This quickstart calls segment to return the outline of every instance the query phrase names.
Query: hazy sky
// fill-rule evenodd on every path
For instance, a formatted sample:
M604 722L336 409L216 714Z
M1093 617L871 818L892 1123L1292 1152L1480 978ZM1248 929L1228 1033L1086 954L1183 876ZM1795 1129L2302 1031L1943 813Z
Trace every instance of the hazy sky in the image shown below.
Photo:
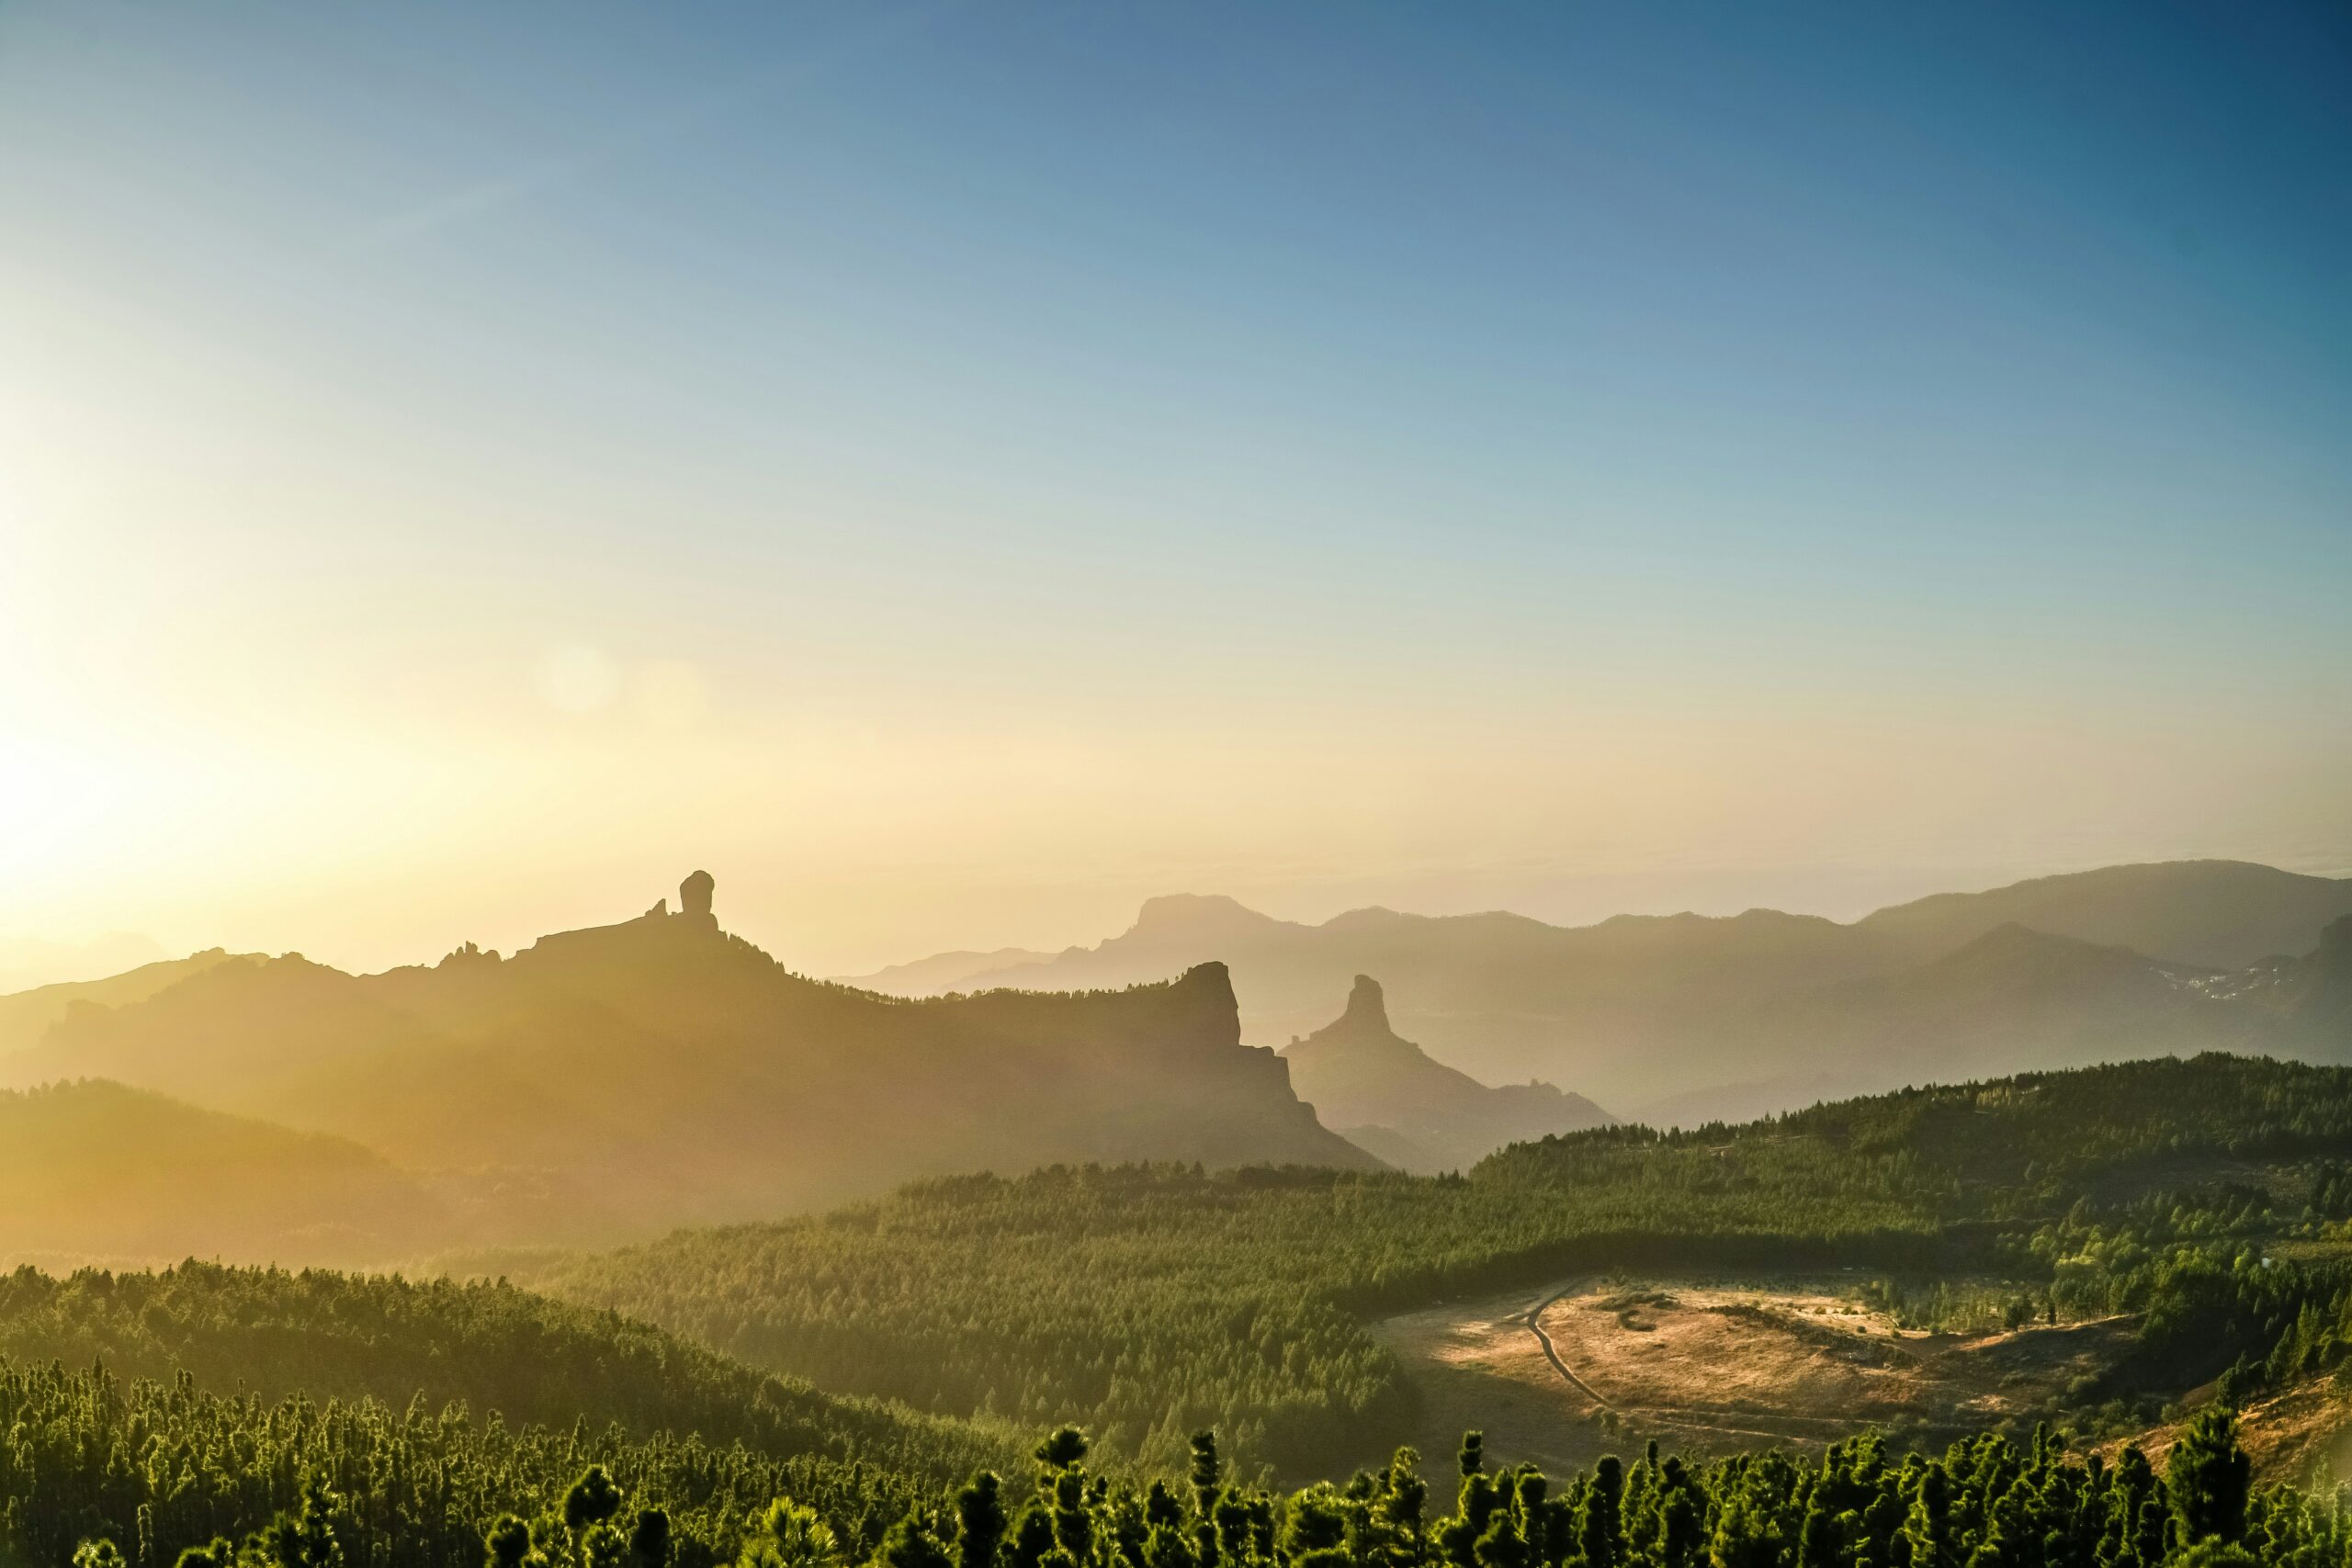
M1433 911L1506 905L1552 918L1765 902L1849 915L1891 897L2113 860L2209 853L2352 871L2352 15L2340 6L1007 6L0 5L0 936L130 931L374 966L632 912L705 864L729 923L808 969L852 970L945 946L1093 940L1154 891L1225 891L1297 918L1374 901Z

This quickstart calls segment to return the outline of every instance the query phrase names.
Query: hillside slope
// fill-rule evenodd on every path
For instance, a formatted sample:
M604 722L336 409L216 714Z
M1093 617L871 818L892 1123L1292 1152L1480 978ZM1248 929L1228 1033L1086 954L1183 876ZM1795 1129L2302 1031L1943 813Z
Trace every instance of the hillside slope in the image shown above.
M37 1048L0 1062L14 1082L101 1075L212 1106L354 1139L410 1168L545 1190L544 1212L572 1205L582 1231L629 1231L772 1214L938 1172L1022 1169L1054 1161L1174 1159L1221 1165L1302 1162L1365 1168L1375 1162L1315 1122L1272 1051L1242 1047L1226 970L1208 963L1174 980L1114 993L1043 996L1007 992L918 1003L802 978L719 927L707 908L708 883L688 882L686 909L548 937L509 959L463 947L437 965L356 976L290 956L214 967L142 1001L113 1009L76 1009Z
M1736 1032L1725 1032L1713 1050L1696 1049L1679 1065L1686 1076L1707 1084L1638 1106L1641 1120L1683 1126L1712 1120L1738 1122L1819 1100L1884 1092L1909 1084L2082 1066L2153 1055L2275 1045L2284 1038L2275 1009L2229 995L2215 972L2153 961L2130 952L2006 924L1924 965L1764 1005ZM1737 1077L1769 1063L1771 1076Z
M618 1427L633 1437L691 1433L718 1447L739 1441L770 1459L811 1454L868 1461L946 1482L984 1462L1004 1463L1012 1450L969 1427L867 1400L842 1399L741 1364L645 1324L557 1302L508 1285L189 1264L151 1272L83 1271L59 1278L28 1269L0 1276L0 1361L85 1367L102 1361L115 1376L167 1382L183 1372L213 1392L405 1405L421 1397L432 1410L457 1404L514 1425Z
M1397 1036L1388 1022L1381 987L1368 976L1357 976L1342 1017L1283 1050L1295 1087L1325 1123L1398 1168L1423 1173L1465 1168L1507 1144L1607 1124L1614 1119L1589 1100L1541 1082L1492 1088L1431 1059L1418 1046Z
M78 1004L115 1007L145 999L180 980L222 963L251 960L256 955L232 955L216 947L182 959L157 961L102 979L49 985L0 997L0 1056L37 1044L43 1034Z
M2010 922L2098 945L2128 949L2158 961L2223 970L2243 968L2270 956L2310 952L2325 925L2352 912L2352 879L2304 875L2239 861L2191 861L2124 865L2031 880L1981 893L1939 895L1878 911L1857 923L1858 931L1892 941L1919 958L1948 952Z
M1202 1174L1168 1168L1041 1171L1012 1181L976 1178L928 1182L832 1215L675 1235L603 1256L560 1259L541 1283L563 1298L617 1308L824 1386L889 1393L939 1412L998 1411L1033 1422L1079 1417L1109 1447L1181 1464L1185 1433L1214 1424L1245 1457L1320 1472L1374 1460L1412 1430L1397 1365L1363 1329L1362 1318L1577 1275L1675 1267L1746 1280L1792 1269L1918 1281L1927 1292L1975 1269L2026 1280L2086 1319L2145 1306L2160 1275L2189 1289L2166 1352L2191 1387L2246 1353L2260 1360L2306 1299L2332 1302L2340 1276L2262 1261L2273 1238L2312 1239L2341 1208L2337 1170L2352 1155L2352 1070L2211 1055L1881 1095L1741 1127L1677 1134L1611 1126L1509 1147L1459 1179L1317 1171ZM2179 1269L2177 1246L2217 1248L2207 1269Z
M433 1193L370 1152L350 1142L192 1107L159 1095L105 1082L77 1082L0 1095L0 1258L40 1257L181 1258L198 1256L253 1261L289 1258L325 1261L379 1258L433 1243L448 1233L455 1220Z

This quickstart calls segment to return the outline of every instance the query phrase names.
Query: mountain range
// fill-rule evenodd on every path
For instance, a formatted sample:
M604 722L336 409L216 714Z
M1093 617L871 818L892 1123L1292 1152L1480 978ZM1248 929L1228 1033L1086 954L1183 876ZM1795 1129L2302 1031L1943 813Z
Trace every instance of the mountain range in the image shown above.
M0 1085L102 1080L183 1102L174 1110L256 1119L284 1135L323 1134L432 1190L452 1216L449 1240L582 1241L774 1214L880 1191L916 1177L1056 1163L1142 1159L1376 1168L1377 1162L1317 1122L1272 1050L1242 1046L1227 971L1211 961L1135 988L1053 997L1012 993L913 1002L802 977L718 925L700 874L683 887L681 909L548 937L509 958L464 945L435 964L356 976L301 958L204 954L183 973L66 998L32 1045L0 1054ZM23 1244L21 1217L0 1220L0 1250Z
M1733 917L1628 916L1568 929L1503 912L1432 918L1367 908L1314 925L1274 919L1223 897L1179 896L1149 899L1130 930L1097 944L990 967L933 960L864 976L853 983L899 994L1114 986L1169 973L1212 954L1230 965L1246 1039L1272 1043L1313 1031L1360 973L1380 976L1398 1026L1439 1061L1490 1084L1541 1078L1566 1085L1636 1119L1683 1122L1754 1115L1915 1083L2198 1049L2265 1050L2330 1061L2352 1057L2345 1014L2290 1002L2325 962L2322 934L2352 911L2352 882L2235 862L2200 861L2120 866L1919 899L1848 923L1758 908Z
M1154 898L1131 931L1097 946L970 974L1004 953L953 954L894 978L948 991L917 998L802 976L718 924L706 875L634 919L548 936L507 958L464 943L435 964L356 976L290 954L203 953L0 999L1 1089L0 1159L0 1254L176 1257L185 1249L254 1260L369 1262L465 1245L590 1243L808 1210L932 1176L1132 1159L1456 1170L1499 1146L1629 1116L1691 1126L1905 1085L2214 1049L2352 1060L2352 884L2224 862L2116 868L1905 905L1849 924L1759 909L1727 919L1633 916L1566 930L1510 914L1430 918L1364 909L1314 927L1272 919L1223 898Z

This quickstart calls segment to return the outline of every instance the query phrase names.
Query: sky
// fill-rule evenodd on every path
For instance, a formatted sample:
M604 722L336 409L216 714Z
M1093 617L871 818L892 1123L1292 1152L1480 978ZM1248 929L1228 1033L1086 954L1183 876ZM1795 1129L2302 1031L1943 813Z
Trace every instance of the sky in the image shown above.
M1097 941L1158 892L1225 892L1291 919L1375 903L1434 913L1503 907L1553 919L1762 904L1849 917L1899 897L2127 860L2215 855L2352 874L2352 13L2304 6L263 5L0 0L0 957L131 931L174 952L219 943L373 968L631 914L707 866L724 921L803 970L846 974L944 948Z

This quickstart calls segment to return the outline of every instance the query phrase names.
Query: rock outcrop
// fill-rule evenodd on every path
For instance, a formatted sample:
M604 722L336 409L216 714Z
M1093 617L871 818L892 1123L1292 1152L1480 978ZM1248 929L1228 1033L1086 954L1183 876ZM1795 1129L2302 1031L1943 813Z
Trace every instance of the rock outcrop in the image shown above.
M713 904L715 880L707 871L696 870L682 881L679 891L681 914L689 919L714 923Z
M1491 1088L1430 1058L1420 1047L1397 1036L1389 1022L1382 987L1368 976L1357 975L1341 1017L1304 1041L1295 1041L1285 1052L1295 1088L1328 1124L1387 1162L1422 1172L1466 1168L1504 1145L1605 1124L1614 1120L1589 1100L1543 1083Z

